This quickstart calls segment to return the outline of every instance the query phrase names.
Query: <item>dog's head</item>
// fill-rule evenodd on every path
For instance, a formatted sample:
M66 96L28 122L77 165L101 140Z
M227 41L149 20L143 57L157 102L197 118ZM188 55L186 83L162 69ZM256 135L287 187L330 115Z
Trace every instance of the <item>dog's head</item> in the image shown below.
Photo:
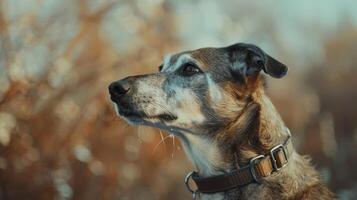
M157 73L129 77L112 83L109 87L109 92L119 114L130 123L159 127L174 133L188 132L194 134L205 132L212 133L233 122L240 116L251 102L253 93L264 88L260 74L260 70L275 78L283 77L287 72L287 67L270 56L255 45L239 43L234 45L222 48L204 48L180 53L165 58Z

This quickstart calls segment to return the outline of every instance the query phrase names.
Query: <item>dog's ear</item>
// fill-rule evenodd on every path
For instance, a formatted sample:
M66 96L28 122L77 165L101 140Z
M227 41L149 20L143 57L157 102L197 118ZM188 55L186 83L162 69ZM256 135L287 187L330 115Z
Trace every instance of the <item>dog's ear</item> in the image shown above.
M244 76L249 76L257 73L262 70L266 73L275 78L280 78L286 75L288 70L287 66L281 63L267 54L261 49L255 45L242 43L240 43L227 47L227 48L232 65L232 73L239 73Z

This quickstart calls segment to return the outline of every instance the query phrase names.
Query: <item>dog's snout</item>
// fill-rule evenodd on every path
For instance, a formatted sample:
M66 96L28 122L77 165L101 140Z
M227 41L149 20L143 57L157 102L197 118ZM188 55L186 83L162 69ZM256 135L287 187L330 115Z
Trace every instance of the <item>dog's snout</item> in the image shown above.
M130 86L127 81L117 81L110 84L108 89L111 96L111 98L114 102L118 98L122 96L123 96L129 92L130 88Z

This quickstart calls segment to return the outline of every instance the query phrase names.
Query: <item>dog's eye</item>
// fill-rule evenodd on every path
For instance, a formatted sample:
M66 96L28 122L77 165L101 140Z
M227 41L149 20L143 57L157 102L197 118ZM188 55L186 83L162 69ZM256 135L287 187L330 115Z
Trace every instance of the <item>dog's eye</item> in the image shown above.
M201 71L196 65L191 63L188 63L184 65L181 69L181 74L184 76L191 76L195 74L200 73Z
M160 72L161 72L163 68L163 65L161 65L158 67L159 71Z

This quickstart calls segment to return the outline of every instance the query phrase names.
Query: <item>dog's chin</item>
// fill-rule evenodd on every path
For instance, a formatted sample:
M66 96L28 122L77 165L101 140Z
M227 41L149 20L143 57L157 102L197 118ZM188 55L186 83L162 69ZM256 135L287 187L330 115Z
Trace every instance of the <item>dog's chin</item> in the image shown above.
M162 130L170 132L170 133L180 137L183 137L183 133L193 133L192 131L186 128L181 128L175 126L171 123L177 120L177 116L176 116L172 114L162 114L150 116L148 116L142 112L138 112L138 111L135 112L126 110L126 111L120 109L114 102L114 106L118 116L122 118L128 123L135 126L136 125L148 126L158 128Z
M176 120L177 120L177 116L168 113L164 113L152 115L149 115L142 111L140 111L124 109L119 108L115 103L114 105L115 109L118 115L124 119L130 124L135 125L140 125L157 126L160 124L165 124L165 122L172 122Z

